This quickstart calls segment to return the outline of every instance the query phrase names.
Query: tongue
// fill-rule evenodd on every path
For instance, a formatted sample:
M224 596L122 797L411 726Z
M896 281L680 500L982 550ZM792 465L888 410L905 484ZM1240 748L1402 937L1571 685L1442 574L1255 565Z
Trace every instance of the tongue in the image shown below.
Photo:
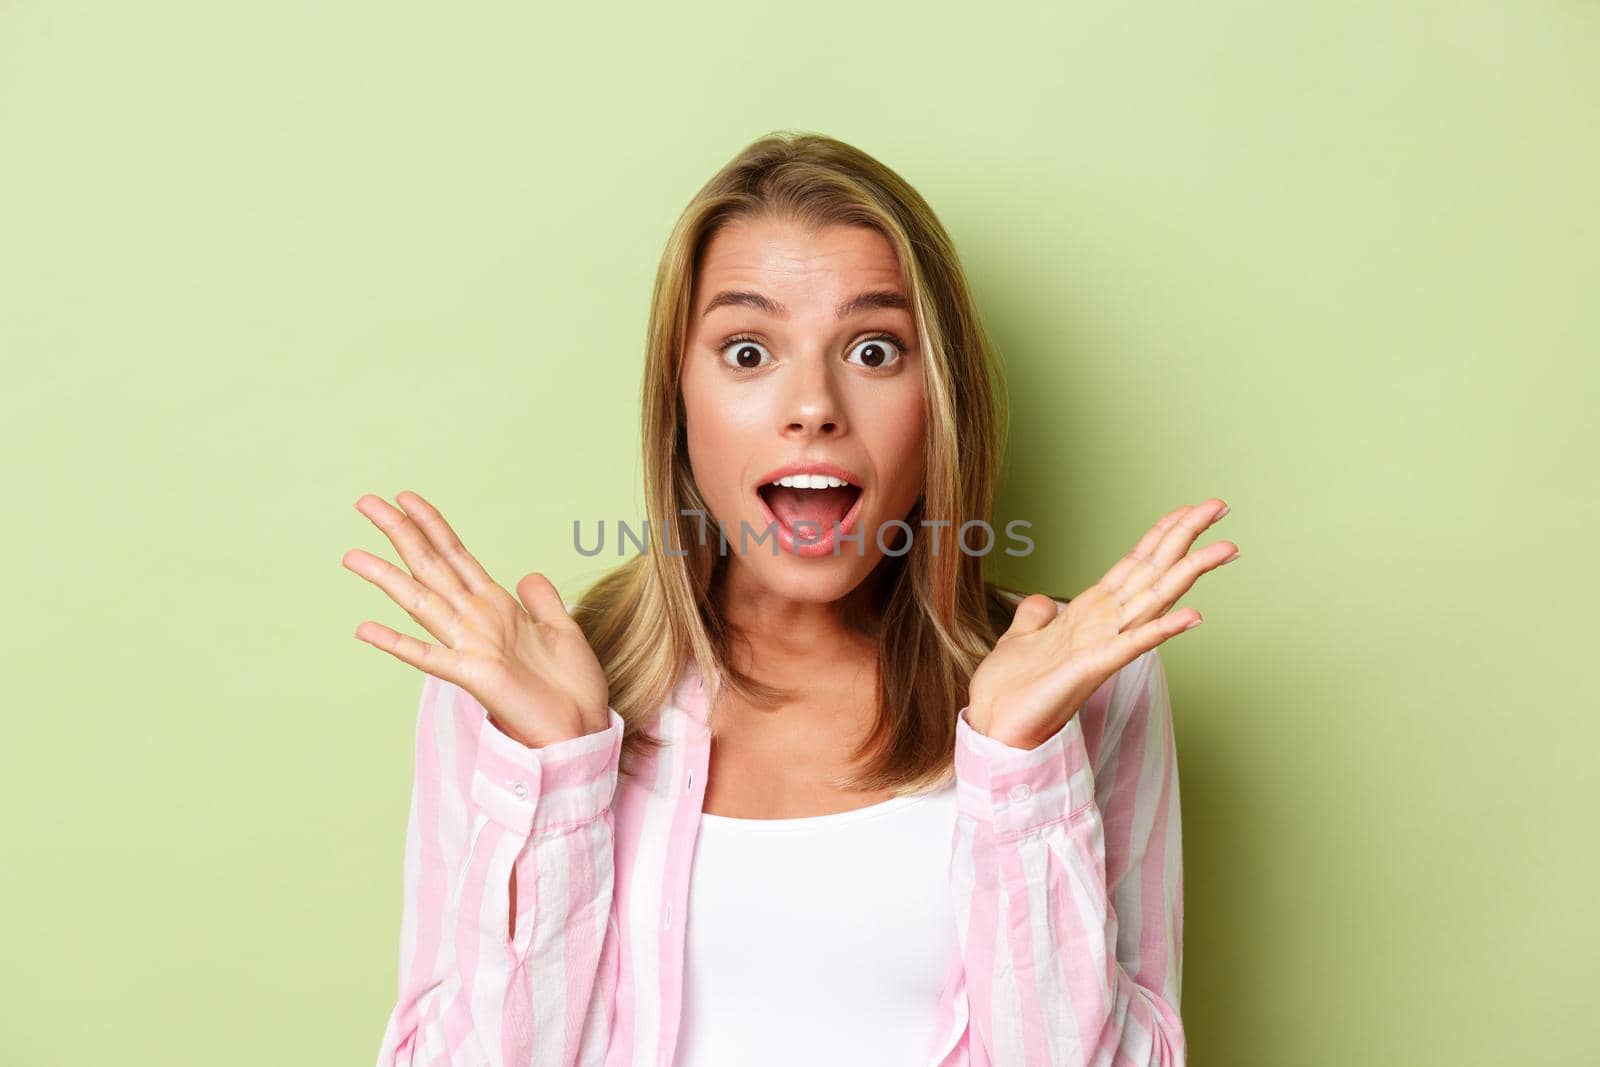
M805 528L808 536L825 534L832 531L835 523L840 523L853 504L859 491L854 488L843 487L816 489L803 489L779 486L765 488L764 494L769 506L778 520L793 530L798 521L804 520L815 525Z

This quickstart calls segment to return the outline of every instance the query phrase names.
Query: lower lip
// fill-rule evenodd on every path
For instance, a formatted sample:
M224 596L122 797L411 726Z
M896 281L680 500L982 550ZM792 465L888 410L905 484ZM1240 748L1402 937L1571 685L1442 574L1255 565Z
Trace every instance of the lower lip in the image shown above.
M784 552L803 558L813 558L834 554L834 548L838 535L852 532L865 499L865 490L861 489L851 507L838 523L830 525L816 542L797 545L794 530L776 518L758 490L756 496L764 518L768 526L775 529L779 545Z

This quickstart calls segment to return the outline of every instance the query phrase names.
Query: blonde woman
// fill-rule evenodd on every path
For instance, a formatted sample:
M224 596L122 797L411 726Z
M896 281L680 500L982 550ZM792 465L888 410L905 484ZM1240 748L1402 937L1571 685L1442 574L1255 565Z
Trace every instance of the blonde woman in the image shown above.
M699 190L671 234L657 277L647 337L642 425L649 534L642 549L569 605L537 571L506 592L485 573L436 508L413 492L356 502L393 544L408 570L353 549L344 564L380 588L438 640L430 644L367 620L355 636L424 672L405 856L398 994L378 1063L691 1067L1184 1064L1187 1052L1180 1012L1182 905L1179 796L1171 712L1157 646L1201 621L1195 609L1170 610L1201 576L1238 555L1229 541L1189 550L1227 508L1215 498L1165 514L1093 587L1068 600L1001 589L983 578L985 552L1027 549L989 524L1005 423L1000 372L949 238L922 197L879 161L833 138L783 131L752 143Z

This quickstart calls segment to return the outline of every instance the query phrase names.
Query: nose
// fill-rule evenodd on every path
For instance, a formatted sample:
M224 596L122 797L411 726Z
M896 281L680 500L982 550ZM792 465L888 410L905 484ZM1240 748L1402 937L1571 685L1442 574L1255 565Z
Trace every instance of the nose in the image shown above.
M800 360L795 367L790 391L785 401L784 418L784 431L787 436L837 436L845 432L846 422L836 383L833 379L828 358L820 355L816 358Z

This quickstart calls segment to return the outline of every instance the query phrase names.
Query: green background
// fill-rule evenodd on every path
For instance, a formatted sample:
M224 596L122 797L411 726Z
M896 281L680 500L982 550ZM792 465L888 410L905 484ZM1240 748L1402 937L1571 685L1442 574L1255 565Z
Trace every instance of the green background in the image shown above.
M374 1058L394 992L402 852L419 673L352 637L364 617L419 630L377 590L339 565L350 546L394 554L351 504L362 494L417 490L438 504L503 585L541 569L570 597L604 569L571 548L571 519L640 518L636 418L646 298L666 231L697 186L750 139L783 126L829 132L878 156L924 192L958 243L1010 373L1017 420L998 518L1029 518L1038 550L995 576L1059 593L1086 587L1170 507L1220 495L1234 510L1204 541L1234 539L1243 555L1186 596L1208 624L1165 645L1179 739L1187 894L1183 1012L1196 1065L1600 1063L1596 704L1581 673L1593 662L1600 252L1600 7L1591 2L1225 2L952 7L849 3L598 6L158 3L8 3L0 7L0 351L4 351L7 737L0 756L6 847L0 894L2 1062L20 1064L362 1064Z

